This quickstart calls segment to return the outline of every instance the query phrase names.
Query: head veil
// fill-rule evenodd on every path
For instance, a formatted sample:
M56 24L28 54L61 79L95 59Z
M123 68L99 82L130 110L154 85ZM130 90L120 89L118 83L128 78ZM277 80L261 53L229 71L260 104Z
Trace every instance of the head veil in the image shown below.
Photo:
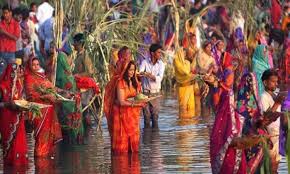
M112 113L114 102L116 98L116 90L118 83L122 78L125 72L130 61L131 60L123 59L124 58L120 55L119 54L119 59L117 63L117 67L112 78L111 79L107 84L105 88L104 103L104 112L107 119L109 131L111 134L112 126L111 121L112 117Z

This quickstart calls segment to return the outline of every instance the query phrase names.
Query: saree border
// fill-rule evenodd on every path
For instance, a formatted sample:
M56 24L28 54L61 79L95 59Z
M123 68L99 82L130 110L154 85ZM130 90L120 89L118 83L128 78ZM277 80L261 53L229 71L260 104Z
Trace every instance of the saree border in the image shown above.
M213 173L220 173L221 167L223 164L226 153L233 139L235 134L237 134L239 138L240 137L242 133L242 131L237 129L237 125L235 115L234 98L234 94L232 90L231 89L227 95L229 96L230 113L232 122L232 134L228 137L226 142L223 147L216 156L213 168ZM238 172L240 165L242 157L242 150L236 150L236 154L234 170L234 174ZM241 122L241 127L243 127L244 118L243 120L242 117L239 117L239 118Z
M6 143L6 147L3 152L3 156L6 157L10 148L10 147L12 143L11 143L15 137L16 132L18 128L19 122L20 124L20 119L21 113L17 114L16 118L16 122L11 126L12 128L12 130L8 139Z

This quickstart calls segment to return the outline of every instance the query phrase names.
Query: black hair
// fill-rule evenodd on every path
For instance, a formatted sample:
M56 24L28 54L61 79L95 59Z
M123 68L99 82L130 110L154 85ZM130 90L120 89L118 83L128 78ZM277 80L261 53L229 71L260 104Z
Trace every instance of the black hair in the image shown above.
M22 11L20 7L18 7L14 9L13 12L13 16L16 15L20 15L21 14L22 16Z
M270 77L274 76L278 77L279 76L277 71L273 69L269 69L265 71L264 71L262 75L262 79L261 77L262 81L269 80L270 78Z
M149 47L150 54L151 52L155 52L159 49L162 49L162 46L158 44L154 43L156 44L151 44L150 49Z
M287 28L290 28L290 22L287 23Z
M25 21L28 17L29 19L29 10L25 8L25 10L24 8L21 12L23 21L24 19Z
M38 5L34 2L33 1L30 5L30 9L34 6Z
M118 56L119 58L123 55L125 51L129 49L127 46L124 46L120 48L118 52Z
M136 73L135 75L136 71L136 64L135 65L134 61L130 61L127 66L124 74L123 77L129 87L130 87L130 80L132 81L132 85L137 91L138 86L137 79L135 77ZM134 75L131 79L129 79L128 72L131 66L132 65L134 65L135 66L135 70Z
M194 5L194 6L198 4L199 3L201 3L201 0L195 0Z
M211 45L211 42L209 41L205 41L202 46L203 50L204 49L209 45Z
M79 33L77 34L73 37L73 41L76 42L81 43L83 46L85 42L85 37L83 33Z
M7 11L12 12L12 8L8 5L7 4L2 7L2 12L5 10L9 10Z

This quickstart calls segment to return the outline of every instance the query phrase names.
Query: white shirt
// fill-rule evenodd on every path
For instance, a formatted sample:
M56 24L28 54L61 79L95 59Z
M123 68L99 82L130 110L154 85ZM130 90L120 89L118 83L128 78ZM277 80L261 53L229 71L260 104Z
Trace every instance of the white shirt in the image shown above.
M267 92L265 90L261 96L261 100L262 108L264 112L273 107L273 106L275 102L273 99L273 97ZM279 117L276 121L267 126L267 128L270 134L277 134L277 133L279 134L280 123L280 119ZM277 112L281 112L281 106L279 106L276 111Z
M165 69L165 64L161 61L163 60L158 60L154 66L152 62L151 63L151 58L147 59L144 59L141 64L139 70L141 72L148 72L155 76L156 80L154 81L146 77L143 77L142 80L142 86L144 91L148 90L152 92L150 93L155 93L159 92L161 88L161 84L163 77Z
M40 40L43 40L44 42L44 46L45 50L49 50L50 48L50 44L54 39L54 26L53 28L54 22L54 18L52 17L50 18L43 23L40 27L38 33L39 31L39 36Z
M37 10L36 17L39 23L39 27L40 26L48 19L51 18L53 13L54 9L49 3L45 2L40 5L39 6Z

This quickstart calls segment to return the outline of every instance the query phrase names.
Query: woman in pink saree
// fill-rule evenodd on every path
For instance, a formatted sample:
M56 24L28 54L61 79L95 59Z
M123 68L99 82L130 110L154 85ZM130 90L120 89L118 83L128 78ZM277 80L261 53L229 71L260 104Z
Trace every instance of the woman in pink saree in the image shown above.
M205 80L209 82L214 85L214 91L213 101L216 108L216 115L210 138L210 157L212 169L213 174L237 174L254 173L256 168L251 171L252 162L247 163L246 157L244 149L249 148L256 145L261 142L261 138L257 136L246 135L242 138L244 119L239 113L235 111L235 104L233 91L234 75L233 67L232 62L232 57L228 54L226 54L222 57L220 66L222 75L220 80L216 80L211 77L205 77ZM248 143L249 140L252 143Z
M210 138L210 158L212 169L213 174L231 174L235 173L244 174L246 173L246 159L243 150L236 148L236 144L235 137L241 137L242 133L243 123L240 116L235 112L234 107L234 97L232 88L234 80L234 73L232 63L231 56L223 56L223 59L221 60L222 78L218 85L216 80L214 87L215 92L214 95L214 104L216 108L216 115L215 120ZM204 79L208 81L210 79Z

